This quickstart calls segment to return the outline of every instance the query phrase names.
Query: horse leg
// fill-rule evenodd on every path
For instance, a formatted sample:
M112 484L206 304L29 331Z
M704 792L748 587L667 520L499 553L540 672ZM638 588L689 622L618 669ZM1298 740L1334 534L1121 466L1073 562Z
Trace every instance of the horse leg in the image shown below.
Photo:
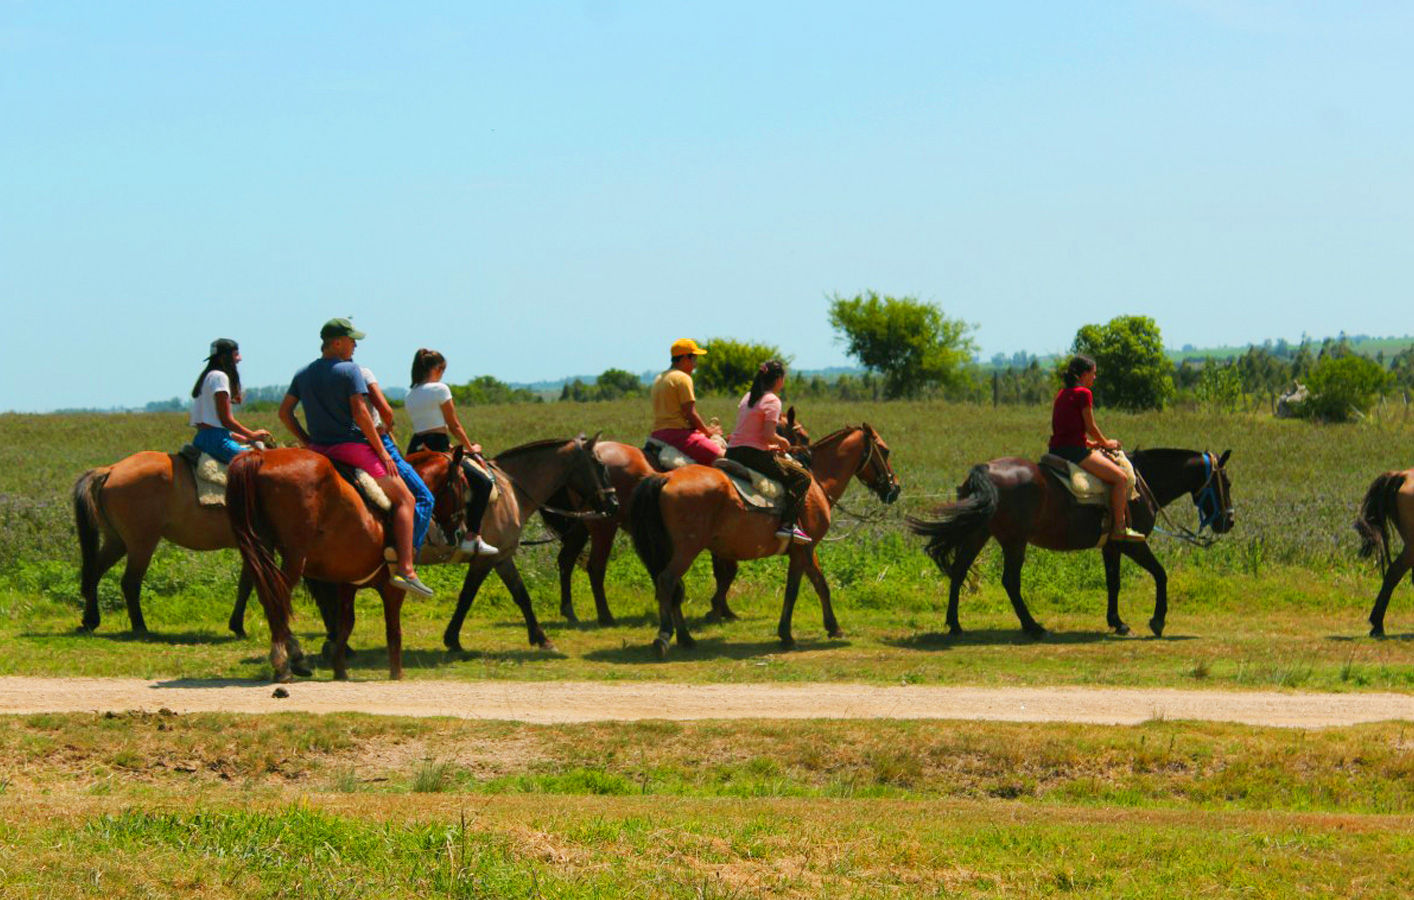
M955 637L963 633L958 614L961 590L973 564L990 537L990 532L982 530L958 544L949 573L949 601L947 615L947 623L950 635Z
M695 648L697 643L688 631L682 607L685 597L685 587L680 578L673 594L672 604L673 622L677 637L678 646L689 649Z
M228 621L228 629L238 638L245 638L244 618L249 598L253 588L253 580L249 567L243 563L240 573L238 583L237 597L230 617Z
M1370 637L1385 637L1384 617L1393 592L1406 572L1410 571L1411 566L1414 562L1414 547L1407 545L1399 555L1392 560L1387 570L1380 590L1368 619L1371 626Z
M321 648L321 658L332 661L337 644L341 613L340 607L343 585L313 580L306 580L305 584L319 611L325 630L325 638ZM353 615L351 606L349 629L353 629ZM347 656L355 655L346 645L344 651Z
M83 565L81 577L81 594L84 599L84 611L80 628L85 631L95 631L101 623L101 615L98 604L98 585L101 578L127 551L125 544L115 536L105 538L91 565Z
M127 557L127 561L121 581L121 587L127 607L132 631L139 634L145 634L147 629L141 608L140 601L142 583L156 547L156 540L151 543L137 548L130 546Z
M596 608L597 622L603 626L614 626L616 622L607 602L605 583L608 562L618 529L617 523L611 521L606 523L596 523L590 526L591 546L587 569Z
M295 675L302 677L310 677L314 672L305 664L305 655L294 632L286 625L284 642L290 671ZM292 595L294 586L300 582L305 563L305 556L291 556L286 558L282 567L288 592L291 596L287 597L287 602L292 608Z
M348 640L354 625L354 602L357 589L354 585L340 584L334 598L336 622L334 637L332 662L335 680L347 680Z
M666 659L670 643L676 629L680 645L690 647L695 643L690 636L683 640L685 629L681 621L680 599L683 595L681 580L692 560L682 561L675 555L655 578L655 594L659 608L659 630L654 640L655 652L660 660Z
M444 632L444 646L450 651L459 652L463 651L459 636L466 615L482 583L490 573L490 567L480 563L474 563L469 566L456 608L448 625Z
M384 605L385 631L389 663L389 676L391 680L400 680L404 677L401 655L401 646L402 640L400 614L405 592L384 584L379 590Z
M1154 578L1156 593L1154 613L1149 623L1151 630L1156 637L1161 637L1165 625L1167 606L1167 576L1164 568L1154 555L1148 543L1125 542L1120 548L1120 552L1127 556L1147 571Z
M1127 635L1131 630L1121 619L1118 609L1118 600L1121 582L1120 551L1116 543L1107 542L1102 551L1106 579L1107 597L1107 625L1119 635Z
M733 621L739 618L729 607L727 603L728 593L739 569L739 562L712 554L712 566L716 589L711 601L711 607L706 617L706 621L711 623Z
M533 646L546 650L555 650L554 646L545 633L537 620L533 607L531 598L515 565L513 558L509 558L495 565L495 570L522 613L527 627L529 643Z
M799 589L801 576L805 568L808 550L792 548L789 558L789 566L782 611L778 627L778 637L783 649L793 649L796 645L792 635L791 624L794 606Z
M1046 629L1032 617L1021 596L1021 570L1025 560L1026 546L1024 541L1009 545L1003 545L1004 567L1002 582L1025 633L1032 637L1040 637L1046 635Z
M280 577L274 579L275 583L270 586L275 594L268 594L262 587L256 591L265 612L270 631L270 657L275 683L287 683L292 681L293 664L291 651L292 646L297 647L290 629L290 593L303 567L303 557L287 555L281 568ZM310 674L302 669L301 674Z
M821 569L817 553L812 549L804 571L821 602L824 627L829 638L840 638L844 636L842 630L839 626L832 607L830 589Z
M587 530L580 524L576 524L562 538L562 545L557 557L561 598L560 611L567 622L577 623L578 619L573 608L572 589L572 578L575 565L589 537Z

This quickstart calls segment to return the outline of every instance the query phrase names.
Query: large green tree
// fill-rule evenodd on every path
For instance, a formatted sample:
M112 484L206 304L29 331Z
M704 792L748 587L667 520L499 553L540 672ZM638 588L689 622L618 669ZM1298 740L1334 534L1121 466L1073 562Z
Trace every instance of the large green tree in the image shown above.
M693 375L695 389L700 393L716 393L734 396L748 391L760 364L772 358L788 362L779 349L772 345L740 341L728 338L710 338L703 346L708 352L699 358L697 368Z
M1300 410L1303 415L1329 422L1344 422L1368 413L1380 394L1390 387L1391 377L1380 364L1364 356L1352 355L1340 356L1330 355L1320 360L1310 372L1306 384L1310 393Z
M1144 316L1120 316L1103 325L1085 325L1078 331L1072 346L1073 352L1088 355L1095 359L1099 373L1094 389L1095 400L1098 405L1134 410L1162 409L1174 392L1173 367L1164 350L1159 329L1152 318Z
M960 384L976 348L968 333L972 329L966 322L947 317L939 306L910 297L895 298L870 291L850 298L835 295L830 302L829 321L849 353L863 365L884 375L885 397L892 398L915 396L929 386Z

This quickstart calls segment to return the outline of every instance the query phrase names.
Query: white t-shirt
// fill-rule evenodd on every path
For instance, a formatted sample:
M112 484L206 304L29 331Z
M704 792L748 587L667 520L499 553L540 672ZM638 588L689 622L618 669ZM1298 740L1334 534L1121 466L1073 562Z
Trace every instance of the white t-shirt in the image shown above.
M371 416L375 430L382 427L381 417L371 400L371 395L365 395L365 400ZM366 385L373 385L377 383L376 377L370 368L365 366L360 366L360 371Z
M197 397L193 399L189 416L189 423L194 427L202 424L219 428L227 427L221 422L217 408L215 394L223 392L231 395L229 376L220 370L212 370L203 379L201 389Z
M452 399L452 394L448 386L440 382L429 382L414 386L408 392L404 400L404 405L410 417L414 434L447 427L441 409L442 404Z

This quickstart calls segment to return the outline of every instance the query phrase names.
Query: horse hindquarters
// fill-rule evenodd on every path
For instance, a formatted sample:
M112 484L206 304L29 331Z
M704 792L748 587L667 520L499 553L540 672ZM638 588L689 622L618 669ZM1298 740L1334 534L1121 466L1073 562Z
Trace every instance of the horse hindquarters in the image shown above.
M98 494L107 479L110 469L90 469L78 478L71 493L81 559L81 595L84 599L84 611L81 624L82 630L93 631L99 627L101 619L97 598L98 583L104 573L121 558L125 551L122 541L106 525L100 512Z

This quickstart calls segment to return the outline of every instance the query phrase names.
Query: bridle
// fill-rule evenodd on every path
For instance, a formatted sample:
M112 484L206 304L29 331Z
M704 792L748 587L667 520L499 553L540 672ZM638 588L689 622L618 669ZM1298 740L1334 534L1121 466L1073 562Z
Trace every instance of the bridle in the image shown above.
M872 481L861 478L881 500L898 485L878 444L876 434L869 428L860 426L865 433L868 451L862 456L861 461L853 473L853 477L859 477L866 467L872 465L875 476Z
M1205 469L1203 485L1193 495L1195 506L1199 515L1199 530L1212 525L1233 512L1224 478L1220 477L1222 468L1211 452L1204 451L1202 455Z
M589 497L593 508L589 511L561 509L545 502L562 487L568 488L572 495L582 496L583 492L565 483L575 474L569 471L553 487L544 501L537 500L528 489L504 469L488 462L493 471L502 475L519 491L534 502L538 509L566 518L584 520L595 520L611 518L616 514L610 511L617 506L617 495L609 482L606 469L601 465L595 470L592 452L586 449L583 441L576 441L584 465L588 467L596 484L595 490Z

